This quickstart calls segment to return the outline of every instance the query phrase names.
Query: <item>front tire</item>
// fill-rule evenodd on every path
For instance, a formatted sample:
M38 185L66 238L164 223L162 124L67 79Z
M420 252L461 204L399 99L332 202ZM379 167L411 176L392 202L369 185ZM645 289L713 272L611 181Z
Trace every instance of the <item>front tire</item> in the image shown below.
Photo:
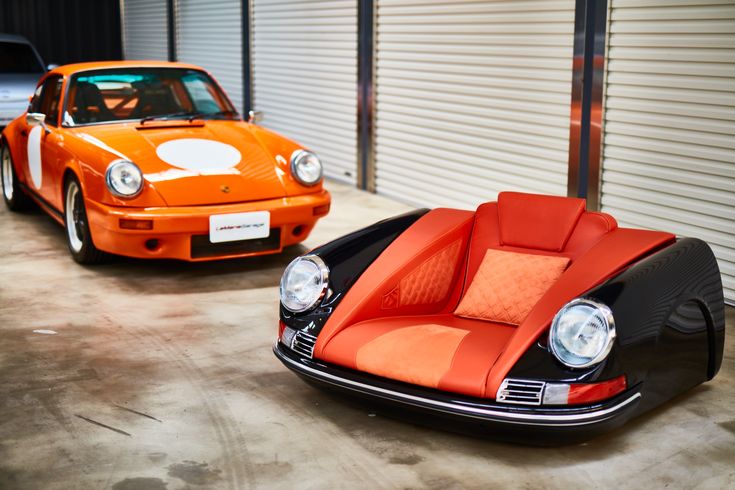
M93 264L102 262L107 255L95 247L92 239L81 187L76 177L69 177L66 182L64 189L64 218L66 235L68 247L74 260L81 264Z
M2 189L3 199L8 209L16 212L25 210L31 207L31 200L22 189L16 175L10 151L3 141L0 145L0 180L2 184Z

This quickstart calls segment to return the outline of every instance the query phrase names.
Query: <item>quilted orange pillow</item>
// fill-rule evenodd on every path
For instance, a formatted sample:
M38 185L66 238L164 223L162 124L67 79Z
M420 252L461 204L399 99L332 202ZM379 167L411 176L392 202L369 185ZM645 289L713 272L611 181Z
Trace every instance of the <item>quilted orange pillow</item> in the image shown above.
M569 259L565 257L538 255L488 249L470 285L455 312L458 316L516 325L523 322L533 307L550 287L556 282L568 265Z

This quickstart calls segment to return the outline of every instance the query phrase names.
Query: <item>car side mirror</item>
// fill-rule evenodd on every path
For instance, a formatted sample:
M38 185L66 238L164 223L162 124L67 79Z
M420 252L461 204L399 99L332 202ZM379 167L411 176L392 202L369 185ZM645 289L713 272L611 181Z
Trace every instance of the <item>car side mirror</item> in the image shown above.
M261 111L256 111L250 110L248 114L248 122L251 123L256 124L263 120L265 114Z
M45 127L45 119L46 115L42 113L30 113L30 112L26 114L26 122L28 126L34 127L40 125Z
M51 63L47 65L47 71L50 71L54 69L59 67L60 66L59 64Z

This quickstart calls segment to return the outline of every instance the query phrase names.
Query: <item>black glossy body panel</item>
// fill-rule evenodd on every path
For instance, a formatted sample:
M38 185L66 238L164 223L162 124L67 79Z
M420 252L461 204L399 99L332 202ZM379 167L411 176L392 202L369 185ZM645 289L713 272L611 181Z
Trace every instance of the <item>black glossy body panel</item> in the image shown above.
M684 238L638 262L585 295L611 307L615 321L617 337L613 350L605 361L588 369L578 370L568 368L557 361L548 349L545 337L529 349L509 373L508 377L517 378L587 382L611 379L624 374L630 387L641 383L643 400L638 409L643 412L713 377L721 365L724 346L724 301L720 275L715 257L707 244L699 239Z
M308 253L317 255L329 266L329 292L315 309L304 313L293 313L280 306L280 319L288 326L296 330L308 331L311 335L317 335L344 295L360 276L388 246L403 232L430 210L420 209L381 221L316 248Z

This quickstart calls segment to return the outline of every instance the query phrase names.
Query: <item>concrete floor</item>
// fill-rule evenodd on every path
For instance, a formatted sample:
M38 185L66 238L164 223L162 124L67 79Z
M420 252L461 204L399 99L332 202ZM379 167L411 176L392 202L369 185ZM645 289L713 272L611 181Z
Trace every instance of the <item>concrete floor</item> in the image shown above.
M23 215L10 214L2 207L0 220L0 488L62 489L111 488L115 490L227 488L480 488L503 487L735 488L735 313L728 309L728 334L724 365L717 378L616 432L582 445L552 449L521 447L470 438L375 416L368 407L350 404L309 387L282 366L270 352L276 329L279 278L286 263L305 248L291 248L278 257L200 264L122 259L94 268L82 268L68 257L62 229L39 211ZM333 212L321 222L304 247L309 248L408 207L331 182L334 197Z

